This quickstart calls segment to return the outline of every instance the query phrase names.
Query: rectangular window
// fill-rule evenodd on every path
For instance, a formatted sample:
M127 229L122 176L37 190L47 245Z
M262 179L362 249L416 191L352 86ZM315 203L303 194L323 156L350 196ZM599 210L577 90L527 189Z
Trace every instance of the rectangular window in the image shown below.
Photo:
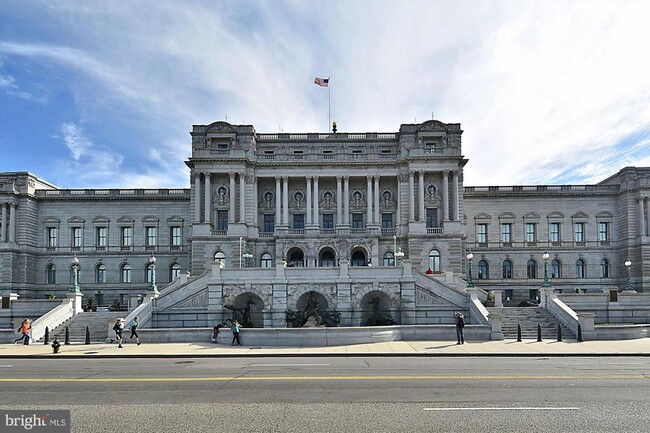
M222 231L227 231L228 229L228 211L226 210L218 210L217 213L217 230Z
M393 222L393 214L391 213L382 213L382 228L386 229L390 229L395 228L395 226Z
M551 223L550 226L550 241L554 243L558 243L561 241L560 234L560 223Z
M122 268L121 282L126 283L131 283L131 270L130 266L127 265Z
M333 151L331 150L323 150L323 159L333 159Z
M354 149L356 150L352 150L351 160L352 159L361 159L362 157L362 150L358 149Z
M581 243L585 241L584 236L584 223L575 223L574 226L574 241L578 243Z
M512 242L511 233L512 228L512 224L508 223L504 223L500 226L502 226L502 243L508 243L508 244Z
M361 213L353 213L352 216L352 227L350 228L356 229L360 229L364 228L363 221L363 214Z
M477 242L480 244L487 244L488 240L487 235L487 229L488 225L485 223L479 223L477 226Z
M599 225L599 241L604 242L609 241L609 223L605 222L600 222Z
M80 227L73 227L72 230L72 247L77 249L81 247L82 247L83 240L82 233L82 228Z
M181 227L171 227L170 230L170 235L171 247L173 247L180 248L182 243L182 234Z
M149 247L155 247L157 244L157 228L155 227L146 227L146 246Z
M322 217L323 221L323 225L322 228L327 229L333 229L334 227L334 215L332 214L323 214Z
M274 159L275 155L275 152L272 150L265 150L264 153L264 159L270 160Z
M536 224L532 223L526 223L525 229L526 231L525 235L526 237L526 242L529 243L535 243L536 241Z
M293 229L304 229L304 214L293 214Z
M264 222L263 232L268 233L273 233L274 231L274 219L275 215L273 214L264 214L263 218Z
M124 247L132 247L133 245L133 228L131 227L122 227L121 230L121 246Z
M295 150L294 153L294 159L303 159L304 155L304 152L301 150Z
M107 234L108 228L106 227L97 227L96 230L96 247L101 248L105 248L107 245Z
M437 216L437 209L435 208L427 208L426 211L426 227L429 228L434 228L438 227Z
M58 229L55 227L50 227L48 228L47 229L47 247L52 248L56 247L57 246L58 238Z

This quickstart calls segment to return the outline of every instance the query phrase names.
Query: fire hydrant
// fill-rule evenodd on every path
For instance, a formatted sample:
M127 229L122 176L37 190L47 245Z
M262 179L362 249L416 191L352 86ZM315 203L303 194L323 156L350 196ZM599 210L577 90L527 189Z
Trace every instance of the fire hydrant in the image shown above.
M57 337L56 336L51 345L52 349L53 347L53 352L54 354L59 353L59 350L61 345Z

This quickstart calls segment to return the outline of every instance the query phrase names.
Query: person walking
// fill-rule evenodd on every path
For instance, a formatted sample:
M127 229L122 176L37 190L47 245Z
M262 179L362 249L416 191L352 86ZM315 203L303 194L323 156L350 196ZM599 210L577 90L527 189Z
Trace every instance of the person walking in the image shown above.
M29 345L30 339L31 323L29 319L25 318L22 322L18 329L18 330L21 334L21 336L13 341L16 343L22 340L23 341L23 345Z
M230 345L234 345L236 340L237 344L237 345L241 345L239 337L241 326L238 321L234 320L233 319L231 327L231 330L233 334L233 339Z
M457 345L464 344L464 336L463 329L465 325L464 317L462 313L461 312L457 312L454 314L454 318L456 327L457 341Z
M111 343L115 341L119 342L118 343L118 348L123 348L122 343L122 339L123 341L122 335L124 327L124 319L118 318L115 323L113 327L113 329L115 333L115 340L112 340Z
M136 339L137 345L138 345L142 344L137 333L137 329L139 322L139 318L136 316L129 324L130 331L131 333L129 339L130 341L134 336Z

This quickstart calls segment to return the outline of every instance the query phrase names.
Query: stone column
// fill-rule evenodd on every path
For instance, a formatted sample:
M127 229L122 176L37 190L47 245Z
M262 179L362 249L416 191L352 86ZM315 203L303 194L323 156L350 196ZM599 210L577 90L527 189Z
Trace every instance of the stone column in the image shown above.
M230 201L229 214L229 223L233 223L236 221L235 192L235 172L229 172L229 188L230 198L229 203Z
M452 171L452 218L455 222L459 220L459 175L458 171Z
M254 212L253 222L259 229L259 210L258 212L259 207L258 186L258 179L256 176L252 176L253 196L253 201L255 201L251 204L253 205L252 209Z
M246 204L245 180L245 173L243 172L238 173L240 184L240 190L239 194L240 204L240 209L239 222L244 224L245 220Z
M204 221L207 223L211 223L211 210L212 206L211 201L211 172L204 172L205 184L205 198Z
M318 176L314 176L314 182L313 186L314 190L313 196L314 204L314 208L313 223L318 226L320 226L319 207L319 180Z
M401 215L401 189L400 176L399 173L396 177L397 193L396 191L397 212L395 220L395 228L399 227Z
M375 224L380 224L381 221L380 218L380 176L375 176L374 181L374 199L375 215L374 220Z
M0 203L0 211L1 217L0 215L1 220L0 233L0 242L7 242L6 234L7 230L7 218L6 203Z
M201 173L197 171L195 174L195 222L200 223L201 221ZM3 218L3 229L5 225Z
M367 193L366 197L367 201L367 217L366 226L370 225L373 221L372 210L372 176L367 176Z
M8 236L9 242L13 243L15 242L16 230L16 206L18 206L14 203L10 203L9 224L9 232Z
M409 221L415 221L414 195L415 194L414 187L414 173L410 171L409 176Z
M337 186L337 193L336 197L337 205L337 215L336 224L339 225L343 223L342 216L342 205L343 201L342 192L342 177L340 176L336 176Z
M449 171L443 171L442 193L443 215L443 221L449 221L449 198L448 191L449 183L448 179Z
M643 198L642 198L638 200L638 207L639 213L638 211L639 219L639 235L642 236L646 236L646 227L644 209L644 202Z
M418 171L419 177L418 183L419 197L419 210L418 221L426 221L425 216L424 193L424 171Z
M344 221L344 224L349 225L350 223L349 204L350 200L349 189L349 176L344 176L344 185L343 204L344 210L343 209L344 214L343 217Z
M650 198L646 196L645 201L645 208L646 222L645 220L646 235L650 234Z
M289 223L288 219L289 219L288 215L289 215L288 209L289 205L288 196L288 187L289 179L286 175L283 179L283 219L282 223L287 226Z
M275 190L276 192L275 197L276 205L275 216L275 220L274 225L281 225L281 196L282 198L281 191L281 177L276 175L275 180L275 186L276 186Z
M312 223L312 176L306 176L306 225L311 225Z

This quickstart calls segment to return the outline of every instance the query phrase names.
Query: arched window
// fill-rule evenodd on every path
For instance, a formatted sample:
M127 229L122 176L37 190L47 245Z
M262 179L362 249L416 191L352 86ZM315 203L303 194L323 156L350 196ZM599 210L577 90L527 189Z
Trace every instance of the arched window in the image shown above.
M181 271L181 267L179 264L175 263L171 266L170 271L170 281L174 281L176 278L180 277Z
M154 264L148 264L146 268L146 282L150 284L153 283Z
M330 250L326 250L321 253L320 260L320 266L323 267L333 267L335 262L335 257L334 252Z
M128 264L124 264L121 269L120 276L121 274L121 280L119 280L123 283L131 283L131 266Z
M533 279L537 278L537 264L534 259L530 259L527 263L527 278L529 279Z
M295 249L289 252L289 266L294 267L304 267L305 265L304 254L302 250L298 249Z
M488 279L489 277L489 271L488 262L485 260L480 260L478 263L478 279Z
M432 250L429 252L428 259L428 267L434 272L441 272L440 253L436 250Z
M389 251L384 254L383 265L384 266L395 266L395 260L393 252L392 252Z
M223 252L219 251L215 253L214 258L215 262L219 263L221 268L225 267L225 255Z
M561 278L561 264L559 260L558 259L554 259L551 263L551 277L552 279Z
M102 264L101 264L97 266L96 271L96 282L99 283L105 283L106 281L106 266Z
M365 254L361 251L355 251L352 255L351 259L352 259L351 265L354 266L366 266L366 258Z
M273 266L273 259L270 253L263 253L260 260L260 266L263 268L272 268Z
M606 259L602 259L601 262L601 278L608 278L610 277L609 272L609 261Z
M585 263L583 259L578 259L576 262L576 278L585 278L586 270L586 268Z
M56 268L53 264L49 264L51 265L48 265L46 271L47 283L50 284L56 284Z
M502 278L505 279L512 279L513 277L513 272L512 274L513 267L512 262L509 260L505 260L502 264L502 274L503 274Z

